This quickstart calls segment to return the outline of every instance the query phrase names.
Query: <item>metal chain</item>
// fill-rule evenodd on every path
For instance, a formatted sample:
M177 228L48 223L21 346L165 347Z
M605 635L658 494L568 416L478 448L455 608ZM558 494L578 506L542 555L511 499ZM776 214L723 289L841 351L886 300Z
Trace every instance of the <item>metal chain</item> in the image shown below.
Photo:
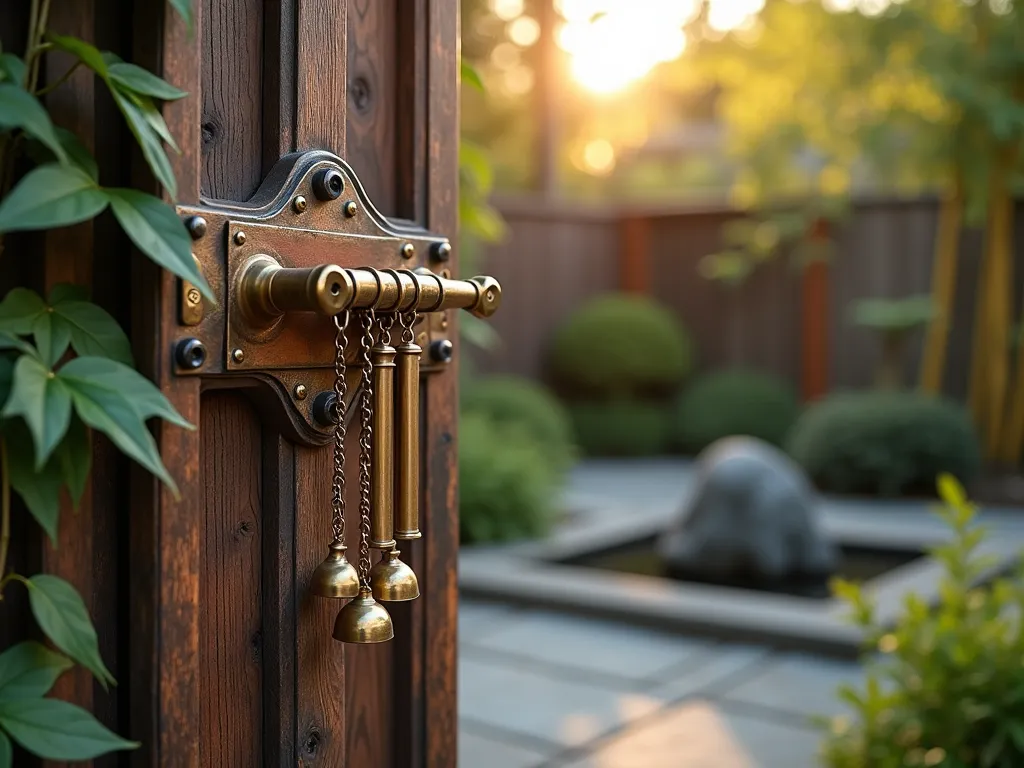
M416 311L409 311L399 315L399 323L402 330L401 344L410 344L414 342L415 338L413 327L416 321Z
M334 473L332 487L332 523L335 540L344 545L345 537L345 453L344 444L346 436L346 406L345 399L347 392L346 369L346 350L347 342L346 331L351 315L347 310L333 317L336 329L335 348L335 380L334 387L335 401L334 406L336 421L334 431Z
M371 349L374 343L373 330L375 319L374 311L370 309L361 314L362 335L360 351L362 370L362 391L360 401L360 454L359 458L360 470L359 484L360 488L360 502L361 534L359 552L359 569L361 579L364 585L368 585L370 565L368 540L370 533L371 493L371 472L372 406L373 391Z

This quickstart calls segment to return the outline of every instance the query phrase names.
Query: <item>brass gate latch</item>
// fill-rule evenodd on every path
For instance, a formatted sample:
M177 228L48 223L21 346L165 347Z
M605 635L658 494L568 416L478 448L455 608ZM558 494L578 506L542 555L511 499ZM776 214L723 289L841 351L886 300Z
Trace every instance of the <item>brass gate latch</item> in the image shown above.
M447 239L410 224L388 220L376 210L350 166L329 152L313 151L282 157L251 200L240 204L205 200L201 206L177 208L193 239L193 255L218 300L217 306L204 301L195 286L181 280L179 299L180 336L173 351L176 374L241 378L268 386L284 404L287 424L306 442L323 443L330 439L332 424L314 411L317 395L333 389L334 327L329 318L345 311L372 310L379 314L416 313L415 342L426 351L422 371L437 371L451 359L449 310L465 309L480 317L490 317L500 305L501 288L492 277L453 280L445 266L452 249ZM349 394L354 398L359 382L353 379Z

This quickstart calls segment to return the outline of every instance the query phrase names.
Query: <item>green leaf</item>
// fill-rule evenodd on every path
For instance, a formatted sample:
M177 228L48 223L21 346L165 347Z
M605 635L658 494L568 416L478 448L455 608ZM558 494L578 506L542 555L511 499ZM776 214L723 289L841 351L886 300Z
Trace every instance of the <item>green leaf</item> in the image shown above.
M23 60L11 53L0 54L0 73L4 74L7 80L15 84L24 85L25 81L26 69Z
M36 139L50 149L60 162L67 163L68 157L60 142L48 113L36 98L19 85L0 82L0 129L19 128L27 135Z
M0 723L10 736L29 752L49 760L85 760L118 750L135 749L139 744L121 738L102 725L87 711L70 703L57 699L42 698L37 700L0 702Z
M109 75L107 63L101 52L94 46L78 38L71 36L66 36L48 33L45 38L59 49L71 54L81 60L84 64L106 80Z
M60 376L66 379L70 377L76 379L86 381L94 385L123 392L135 409L143 419L157 417L183 428L192 429L193 425L183 418L159 389L137 371L113 360L97 357L82 357L71 361L61 369Z
M99 175L98 166L90 151L84 146L76 135L67 129L56 127L56 133L59 141L71 162L89 175L94 181L98 181Z
M36 641L26 641L17 644L0 653L0 699L25 699L42 697L49 691L62 673L74 665L67 657L52 651Z
M67 486L76 509L80 503L91 467L91 443L89 430L76 415L71 420L67 434L55 451L55 457L58 463L62 477Z
M169 0L172 6L180 15L185 22L191 32L193 24L193 18L191 6L191 0Z
M59 283L52 287L48 298L51 306L55 306L64 302L71 301L89 301L89 292L86 286L69 283Z
M108 189L107 191L115 217L137 247L156 263L174 274L196 285L207 299L216 302L215 297L192 256L191 241L173 207L150 195L132 189Z
M0 304L0 331L12 334L25 335L30 334L39 315L46 312L46 304L37 292L21 287L17 287L9 291Z
M98 306L88 301L74 300L55 301L51 293L52 315L66 325L70 338L70 344L78 354L104 356L129 365L133 363L130 341L112 316Z
M0 408L6 403L10 394L13 378L13 362L8 356L0 356Z
M58 443L67 431L71 413L71 397L67 385L38 360L28 355L22 355L14 366L12 391L2 413L6 416L22 416L32 435L35 446L35 467L41 469Z
M57 375L69 390L77 413L86 424L106 434L120 450L157 476L177 495L177 488L162 462L155 442L145 425L144 420L156 408L165 408L166 399L161 395L157 398L152 392L159 392L153 385L131 369L105 358L81 357L68 362ZM102 366L119 368L119 374L102 375ZM167 402L166 410L174 411Z
M76 167L50 164L37 167L28 173L0 204L0 232L53 228L78 223L92 218L102 211L108 204L107 196L87 173Z
M463 59L460 63L460 69L461 79L464 84L468 84L482 93L485 89L482 80L478 72L472 64Z
M122 94L130 100L139 110L149 125L160 139L180 154L180 150L168 128L159 109L153 101L148 97L118 88Z
M104 687L116 682L100 657L96 632L82 599L71 584L51 574L37 574L29 579L29 596L31 609L39 626L56 647L91 671Z
M19 444L17 427L9 424L6 429L8 447L8 470L12 488L22 499L28 510L47 534L55 547L60 510L60 489L62 480L55 457L50 459L41 471L35 468L30 452L10 449ZM26 430L24 434L25 441L31 439ZM21 422L16 422L21 428L25 429Z
M176 197L176 183L171 166L163 147L160 137L153 128L143 110L115 86L109 90L125 118L142 151L143 155L157 180L164 186L171 197Z
M12 768L13 764L13 748L9 739L3 731L0 731L0 768Z
M134 64L119 62L109 65L109 74L112 81L133 92L166 101L179 99L185 97L187 93L173 86L154 74Z

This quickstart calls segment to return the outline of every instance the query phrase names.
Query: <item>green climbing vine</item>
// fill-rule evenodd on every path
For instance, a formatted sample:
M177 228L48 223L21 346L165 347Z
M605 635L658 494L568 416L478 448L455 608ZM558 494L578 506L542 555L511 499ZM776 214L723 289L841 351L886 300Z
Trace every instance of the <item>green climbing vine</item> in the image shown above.
M137 746L108 730L84 709L46 695L61 675L76 663L85 667L105 688L116 683L100 655L97 635L83 600L71 584L51 574L24 575L8 571L13 491L56 546L62 488L77 507L84 491L91 463L90 429L104 433L119 449L177 492L145 422L154 417L191 429L157 388L133 368L130 342L115 320L75 285L56 285L45 298L26 288L13 288L0 302L0 602L8 589L26 588L32 615L50 644L22 641L0 652L0 768L11 768L14 742L30 753L50 760L82 760ZM154 176L172 199L177 190L167 148L178 151L158 105L187 95L150 72L78 38L53 34L48 28L50 0L31 0L24 57L0 50L0 257L17 258L17 253L4 254L4 235L15 231L51 229L90 220L108 209L134 245L156 264L195 284L212 300L210 290L191 257L190 239L171 205L140 190L102 186L96 160L75 134L54 125L40 97L65 85L72 73L83 67L108 89ZM47 55L56 51L71 55L73 65L64 75L42 88L39 73ZM168 0L190 26L189 0Z

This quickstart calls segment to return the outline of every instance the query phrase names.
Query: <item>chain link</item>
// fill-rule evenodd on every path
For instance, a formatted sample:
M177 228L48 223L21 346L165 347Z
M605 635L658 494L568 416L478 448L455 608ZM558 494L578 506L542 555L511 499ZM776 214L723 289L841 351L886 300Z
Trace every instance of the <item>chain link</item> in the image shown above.
M370 565L368 540L370 533L371 495L371 472L372 406L373 391L371 349L374 343L373 330L375 322L375 313L371 308L360 315L362 333L360 345L362 388L360 403L360 453L359 457L360 521L359 571L363 584L368 585Z
M398 315L399 323L402 330L401 344L410 344L414 342L415 338L413 327L416 321L416 311L411 311Z
M335 541L344 544L345 538L345 469L346 407L345 400L347 392L346 369L346 352L347 342L346 331L351 314L347 311L333 317L336 329L335 348L335 380L334 387L335 401L334 406L336 421L334 431L334 473L332 487L332 524Z

